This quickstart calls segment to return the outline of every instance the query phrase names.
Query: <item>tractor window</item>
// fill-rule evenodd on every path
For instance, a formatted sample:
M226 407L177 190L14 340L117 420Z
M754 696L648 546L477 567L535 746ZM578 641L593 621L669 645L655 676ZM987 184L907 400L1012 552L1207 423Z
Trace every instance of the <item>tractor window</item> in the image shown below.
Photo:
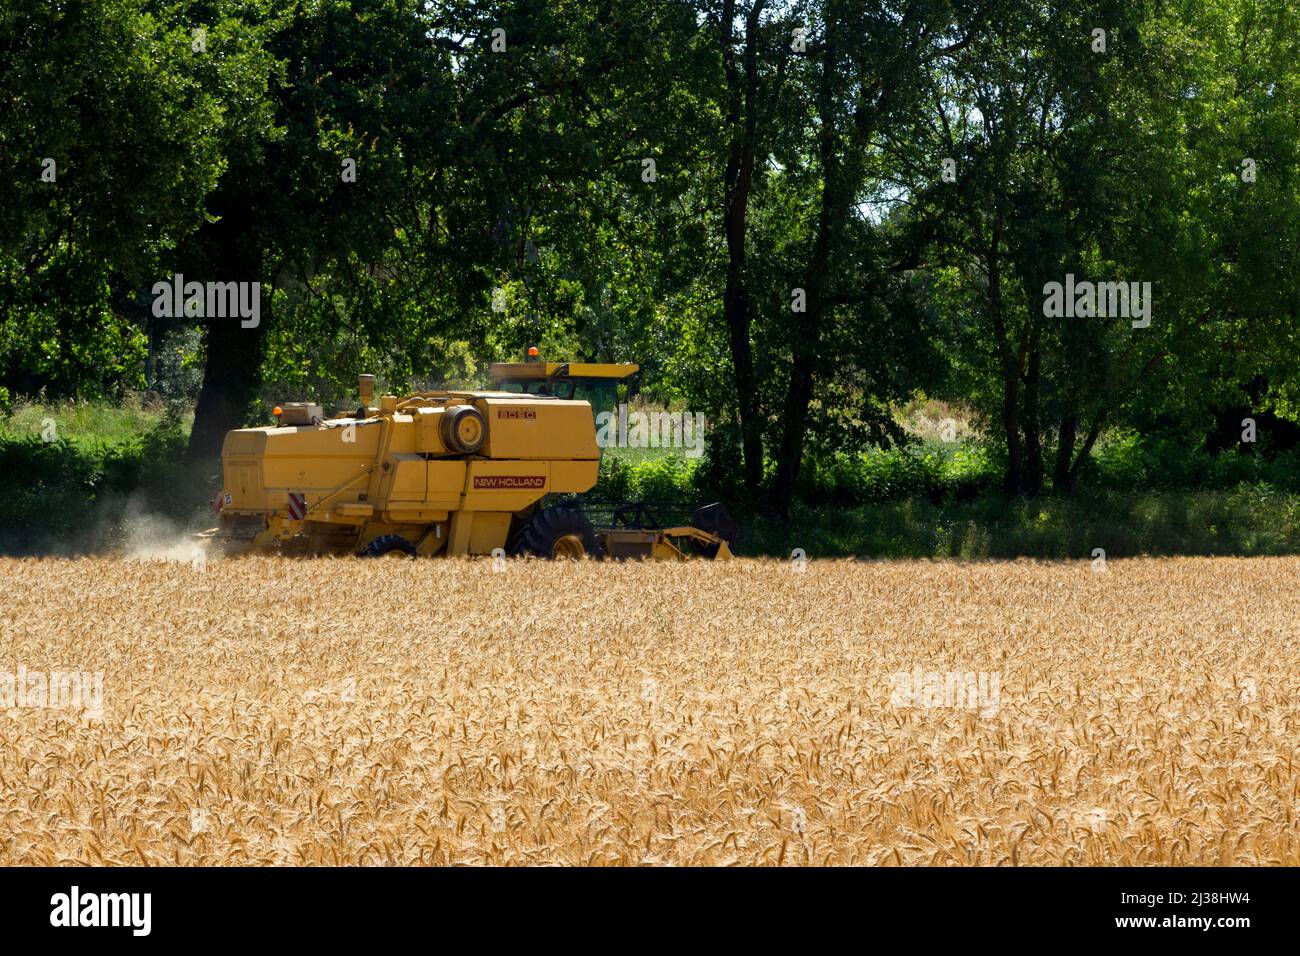
M589 402L592 407L594 415L598 415L602 412L614 412L617 404L617 380L601 378L590 378L586 379L574 379L571 383L574 387L572 398Z
M518 393L537 395L555 395L562 398L567 396L559 393L565 391L564 386L571 384L564 382L553 383L558 388L552 389L551 384L541 379L531 379L527 380L503 380L498 384L499 390Z
M533 395L549 395L566 400L578 400L590 402L594 415L604 411L614 411L617 403L617 380L598 378L576 378L571 379L558 379L551 382L537 379L519 380L504 380L499 383L500 390Z

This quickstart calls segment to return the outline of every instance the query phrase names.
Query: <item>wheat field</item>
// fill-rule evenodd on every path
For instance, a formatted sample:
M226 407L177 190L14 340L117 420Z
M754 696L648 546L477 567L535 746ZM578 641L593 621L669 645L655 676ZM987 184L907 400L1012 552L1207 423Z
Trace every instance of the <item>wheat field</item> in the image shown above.
M5 583L0 630L0 864L494 864L773 865L1300 864L1300 634L1297 559L1176 559L1049 563L743 561L681 565L465 561L253 558L189 563L98 558L0 561ZM39 697L32 673L84 673L83 698ZM91 674L102 674L102 697L90 699Z

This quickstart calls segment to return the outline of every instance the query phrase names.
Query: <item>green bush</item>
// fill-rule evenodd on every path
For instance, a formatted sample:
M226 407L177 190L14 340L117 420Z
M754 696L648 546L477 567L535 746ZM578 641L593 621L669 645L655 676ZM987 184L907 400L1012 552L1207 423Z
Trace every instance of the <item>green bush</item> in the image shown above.
M1072 498L1010 499L995 492L967 502L949 498L940 503L914 498L869 503L854 508L796 505L788 522L765 515L744 516L738 551L743 554L789 555L793 548L803 548L809 557L931 558L996 559L1031 557L1050 559L1090 559L1094 548L1104 548L1108 559L1139 555L1276 555L1300 553L1300 494L1282 491L1269 484L1243 484L1229 490L1121 492L1096 492Z
M181 422L163 415L145 431L116 442L91 440L84 435L48 442L31 434L15 435L11 429L0 433L0 472L11 478L10 492L0 502L0 550L15 553L56 551L77 552L101 550L121 543L130 511L145 511L181 521L193 516L210 492L210 477L220 470L213 462L194 467L183 460L188 436Z
M1288 491L1300 491L1300 450L1291 450L1269 455L1265 449L1229 449L1213 456L1200 444L1189 445L1163 436L1143 437L1131 431L1111 436L1098 450L1091 464L1088 483L1106 489L1127 491L1189 489L1228 490L1242 484L1266 483Z
M822 460L810 459L801 471L799 495L803 500L848 505L899 500L907 498L923 498L937 502L949 497L967 500L995 487L1000 479L997 464L983 447L970 445L931 445L882 450L874 449L856 455L836 454Z
M697 486L696 478L699 468L696 461L677 456L667 455L657 458L630 459L608 454L602 458L599 481L592 494L603 499L620 502L644 500L649 501L694 502L703 490Z

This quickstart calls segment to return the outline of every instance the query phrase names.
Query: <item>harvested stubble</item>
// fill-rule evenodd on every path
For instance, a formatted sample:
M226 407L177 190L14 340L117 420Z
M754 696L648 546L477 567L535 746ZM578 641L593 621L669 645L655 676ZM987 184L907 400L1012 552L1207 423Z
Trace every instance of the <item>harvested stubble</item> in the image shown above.
M1299 864L1300 642L1296 615L1300 560L1114 560L1103 575L1080 563L822 563L738 562L672 565L517 562L496 574L490 561L381 562L257 558L210 563L203 573L184 564L107 559L6 561L0 669L104 671L103 719L50 710L0 710L0 863L341 864ZM999 674L997 714L891 704L890 674L915 669Z

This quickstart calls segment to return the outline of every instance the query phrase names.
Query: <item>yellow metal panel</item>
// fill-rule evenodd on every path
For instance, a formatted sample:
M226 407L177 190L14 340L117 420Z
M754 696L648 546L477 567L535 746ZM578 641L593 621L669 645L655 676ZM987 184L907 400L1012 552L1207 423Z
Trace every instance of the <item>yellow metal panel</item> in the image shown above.
M504 548L512 515L508 512L479 512L474 514L469 546L469 554L490 554L494 548Z
M262 508L265 496L261 480L261 465L255 461L247 462L227 459L227 463L224 469L224 489L231 499L222 506L234 510Z
M427 495L426 502L429 507L437 507L452 510L460 507L461 497L465 489L467 463L463 460L435 460L427 462Z
M554 493L579 493L587 491L594 487L598 479L599 461L552 461L550 465L550 491Z
M417 545L417 553L422 556L430 556L441 552L447 545L449 528L445 515L431 526L426 529Z
M443 444L440 433L440 428L444 411L442 407L436 408L421 408L413 412L412 416L415 426L414 451L436 454L443 454L447 451Z
M427 486L427 463L420 455L400 453L392 456L392 473L388 487L388 499L392 502L425 502Z
M495 459L549 460L564 459L600 459L600 450L596 443L594 423L590 405L582 401L518 398L480 398L476 404L488 422L487 439L481 451L484 456Z
M242 455L259 456L265 449L267 433L278 430L274 428L249 428L229 431L224 438L222 452L223 460Z
M392 414L391 419L389 443L387 451L391 454L411 454L417 452L416 441L416 431L412 416L408 414Z
M470 511L518 512L543 497L549 490L549 472L551 463L544 461L487 461L478 460L470 462L463 507Z
M467 554L471 537L473 522L473 513L462 510L453 513L449 524L447 550L448 556L461 556Z
M232 496L223 506L230 510L274 510L284 508L287 494L292 491L306 495L309 503L316 501L359 473L377 455L380 425L358 426L350 433L341 428L292 427L245 429L228 432L223 448L225 471L224 491ZM355 441L345 441L345 435L350 435Z
M419 506L419 503L410 503L394 502L388 510L384 513L387 520L393 523L426 524L447 519L449 513L448 509L439 509Z

